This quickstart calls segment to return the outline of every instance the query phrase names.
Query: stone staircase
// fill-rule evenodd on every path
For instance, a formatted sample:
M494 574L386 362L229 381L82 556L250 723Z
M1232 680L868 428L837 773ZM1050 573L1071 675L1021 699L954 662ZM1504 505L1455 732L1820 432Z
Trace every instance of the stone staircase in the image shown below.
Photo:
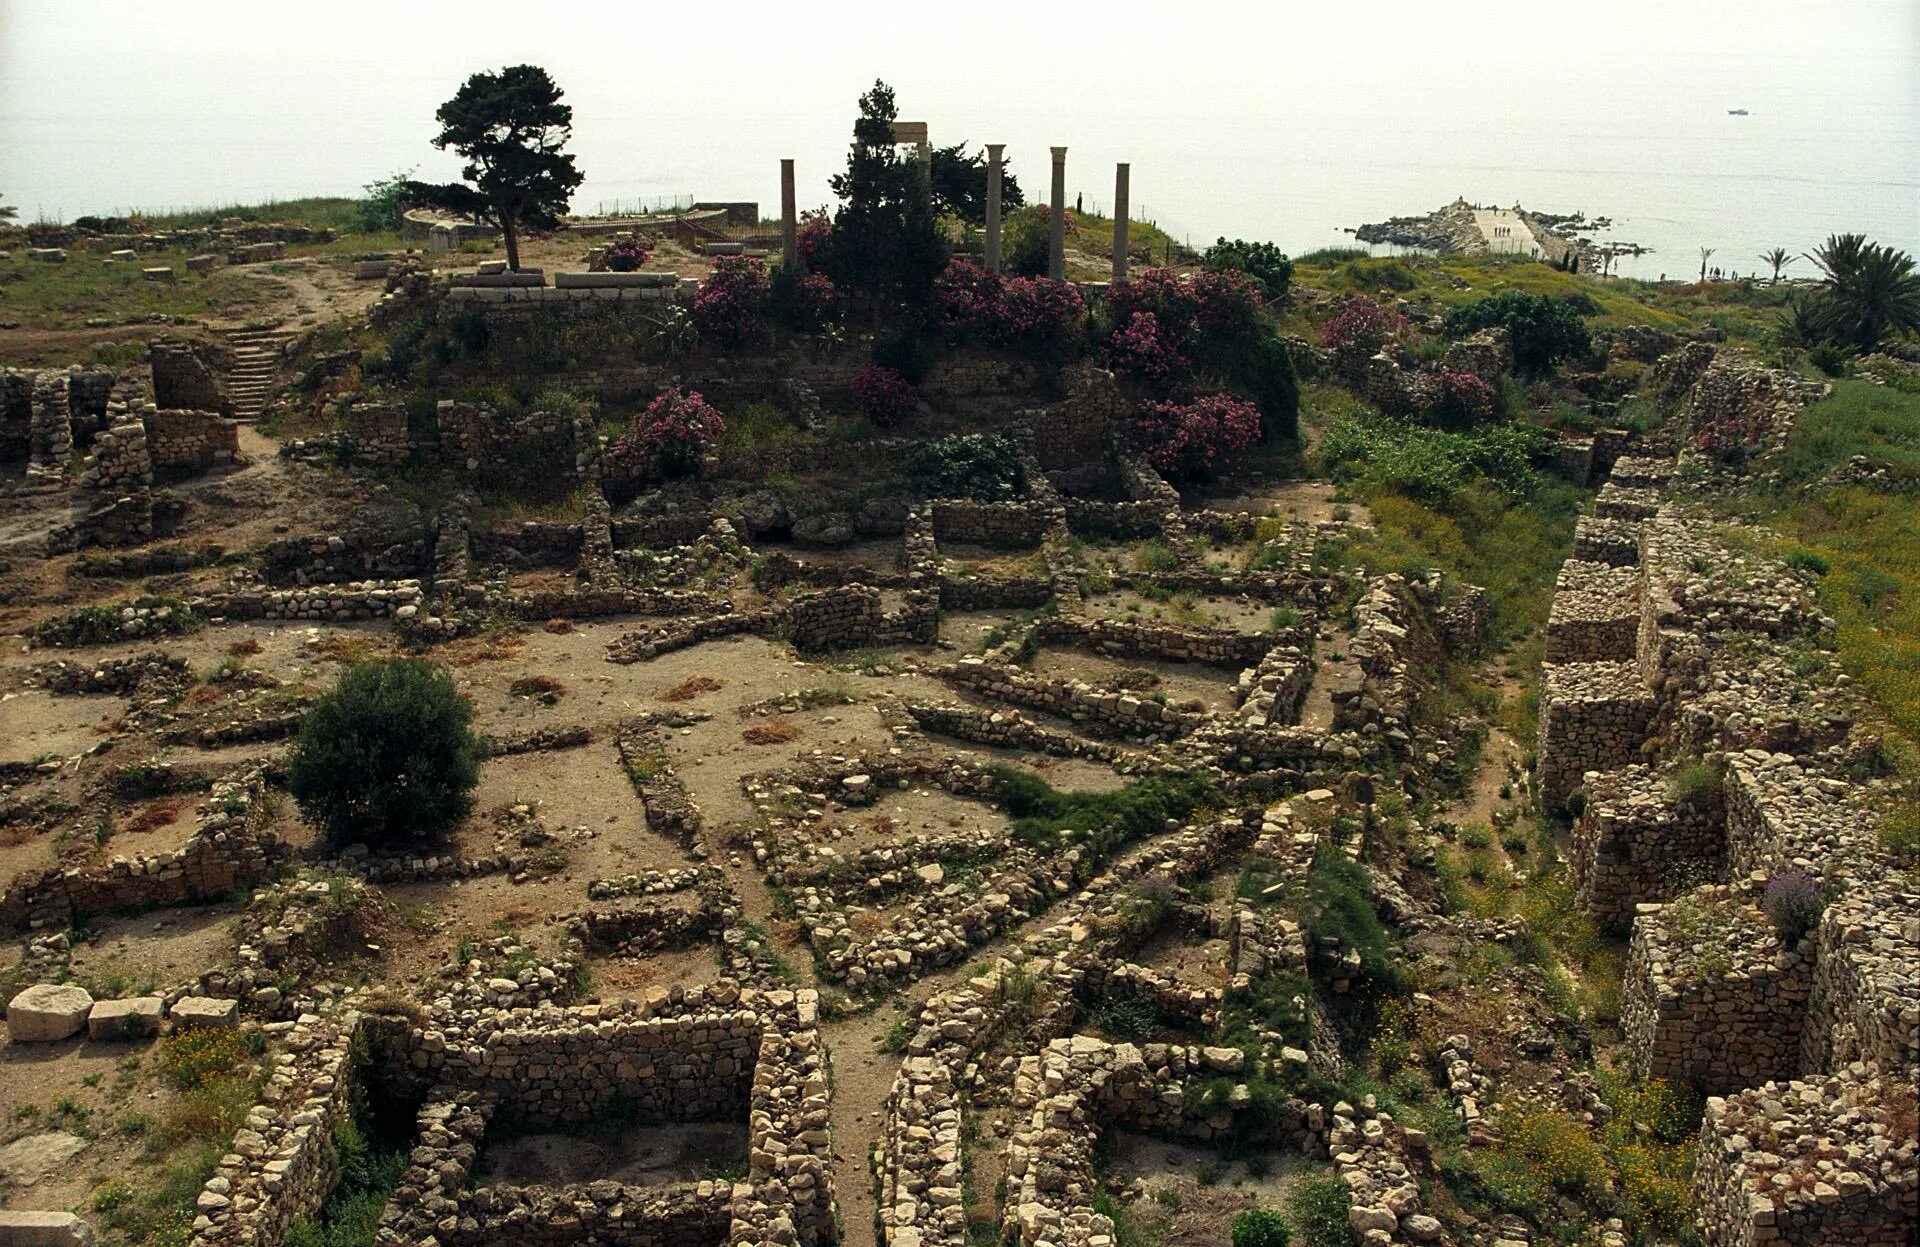
M232 403L236 421L252 422L264 408L279 366L281 350L292 335L286 332L265 330L226 330L221 332L235 354L235 363L227 379L228 394Z

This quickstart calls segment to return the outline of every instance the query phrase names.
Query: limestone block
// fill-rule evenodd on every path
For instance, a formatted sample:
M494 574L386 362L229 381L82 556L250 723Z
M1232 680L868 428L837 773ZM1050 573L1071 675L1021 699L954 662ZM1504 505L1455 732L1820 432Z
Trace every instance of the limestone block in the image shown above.
M237 1000L194 996L187 996L172 1005L169 1015L177 1027L230 1027L236 1024L238 1005Z
M88 1037L98 1040L115 1040L151 1036L159 1031L163 1013L163 1002L157 995L131 998L97 1001L87 1016Z
M46 1211L0 1210L0 1247L94 1247L98 1239L91 1225L72 1213Z
M13 1042L55 1041L70 1037L81 1030L93 1005L92 997L86 990L74 985L36 984L16 995L9 1004L7 1014L9 1035Z

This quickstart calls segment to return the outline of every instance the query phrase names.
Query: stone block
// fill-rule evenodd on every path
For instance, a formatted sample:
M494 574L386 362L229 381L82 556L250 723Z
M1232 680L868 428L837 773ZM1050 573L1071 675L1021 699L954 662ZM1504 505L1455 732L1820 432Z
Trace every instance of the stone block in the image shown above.
M554 277L555 288L566 289L636 288L669 287L677 283L677 274L656 272L557 272Z
M9 1004L7 1014L9 1036L13 1042L40 1042L66 1039L82 1030L94 1002L86 989L74 985L36 984L17 994Z
M238 1002L234 1000L209 997L187 996L176 1002L172 1007L169 1014L176 1027L231 1027L237 1023Z
M98 1040L119 1040L151 1036L159 1031L163 1013L163 1001L157 995L95 1002L87 1017L88 1037Z
M95 1247L97 1237L91 1225L74 1214L65 1212L13 1210L0 1209L0 1247Z

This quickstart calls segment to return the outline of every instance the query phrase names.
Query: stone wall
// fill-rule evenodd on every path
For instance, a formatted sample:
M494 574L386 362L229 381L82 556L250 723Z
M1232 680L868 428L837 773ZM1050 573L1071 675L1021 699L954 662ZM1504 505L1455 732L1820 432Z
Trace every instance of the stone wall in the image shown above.
M1829 900L1821 920L1801 1068L1808 1071L1841 1070L1859 1061L1894 1079L1920 1069L1920 973L1916 973L1916 957L1920 954L1920 889L1896 876L1854 883Z
M1708 886L1666 905L1645 907L1636 922L1629 950L1621 1026L1635 1075L1694 1085L1715 1096L1798 1074L1814 957L1811 944L1786 948L1748 895L1733 889Z
M934 539L941 543L956 542L1002 549L1030 549L1039 546L1048 530L1062 518L1061 508L1038 502L979 502L963 499L936 499L930 504Z
M1039 618L1032 631L1041 643L1063 643L1109 656L1154 658L1178 662L1194 662L1230 666L1244 666L1260 662L1276 644L1277 635L1267 632L1246 633L1224 628L1206 628L1057 614Z
M52 867L16 877L0 897L0 930L66 929L96 914L184 904L214 899L273 876L292 855L289 847L265 828L256 808L257 788L245 781L218 782L198 812L195 832L181 849L130 858L116 855L105 864L75 869Z
M1716 780L1711 795L1699 800L1676 800L1670 792L1671 776L1654 767L1637 764L1588 776L1586 804L1573 825L1570 868L1581 906L1604 930L1625 934L1631 927L1638 903L1666 901L1716 875L1725 849L1725 809Z
M1077 680L1044 678L982 657L968 657L936 674L957 687L994 700L1033 708L1070 721L1095 734L1128 738L1175 737L1199 727L1204 716L1129 693L1104 691Z
M203 607L207 613L235 618L259 618L273 620L345 621L390 618L411 619L418 613L423 591L418 580L378 581L374 580L321 585L270 592L236 592L207 600Z
M60 479L66 474L74 445L72 416L69 401L70 379L66 373L48 371L35 374L32 383L28 477Z
M881 593L871 587L855 584L798 595L784 606L782 632L798 650L809 651L857 647L873 643L881 626Z
M342 424L342 434L350 462L385 470L403 466L412 451L412 445L405 408L396 403L355 402L349 407Z
M1910 1247L1920 1219L1920 1148L1915 1145L1913 1089L1850 1073L1777 1081L1707 1102L1691 1202L1702 1242L1718 1247Z
M236 461L239 452L237 423L213 411L166 409L153 409L144 414L148 445L154 467L159 470L197 472Z
M1576 521L1573 559L1620 568L1637 568L1639 557L1639 527L1634 522L1586 515Z
M249 1112L215 1172L196 1200L190 1247L278 1247L295 1218L316 1215L339 1177L339 1155L333 1132L351 1116L354 1081L354 1037L364 1020L351 1011L332 1018L304 1018L291 1025L283 1050L269 1059L269 1077L261 1100Z
M211 411L229 417L233 414L232 404L226 393L224 378L233 365L232 353L212 343L162 336L149 342L149 357L155 406L163 410Z
M759 1015L744 1011L699 1017L601 1019L597 1007L588 1006L572 1011L554 1009L506 1014L449 1043L439 1066L445 1089L480 1092L531 1130L586 1122L616 1102L640 1119L683 1122L745 1120L763 1027Z
M1608 771L1637 760L1651 730L1656 700L1641 682L1638 667L1632 662L1563 663L1544 668L1540 720L1538 782L1543 803L1550 811L1561 811L1588 771Z
M1112 373L1086 365L1063 376L1066 393L1065 399L1027 417L1020 438L1043 469L1069 468L1106 458L1110 453L1113 430L1128 408Z
M531 410L509 417L484 404L441 400L435 412L438 457L457 470L464 470L482 480L514 481L523 487L539 482L580 479L599 454L599 440L591 416L582 411L572 412Z
M1544 660L1550 663L1632 661L1637 655L1636 641L1641 618L1639 572L1636 567L1618 567L1570 559L1563 564L1557 578L1548 623Z
M1723 435L1758 449L1784 444L1796 413L1807 404L1831 392L1830 385L1809 380L1795 373L1723 354L1713 359L1692 387L1681 413L1685 428L1695 436L1709 426L1732 431Z

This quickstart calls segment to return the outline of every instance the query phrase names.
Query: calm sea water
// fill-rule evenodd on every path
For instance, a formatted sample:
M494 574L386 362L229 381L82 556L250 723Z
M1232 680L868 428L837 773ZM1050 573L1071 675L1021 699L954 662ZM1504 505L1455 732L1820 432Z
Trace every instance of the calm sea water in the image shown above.
M1068 195L1108 205L1115 161L1131 161L1134 211L1199 244L1222 234L1272 239L1294 252L1346 241L1343 228L1467 199L1612 217L1612 237L1656 248L1622 268L1636 277L1695 274L1701 246L1718 249L1710 264L1751 272L1774 244L1802 252L1833 231L1858 231L1920 253L1920 5L1915 0L1529 3L1324 5L1109 4L1097 6L860 4L684 6L386 3L157 5L96 0L0 0L0 192L28 219L338 193L411 165L424 177L454 177L455 160L429 147L434 110L471 70L530 60L552 71L575 108L581 211L655 195L758 200L769 215L778 209L778 159L797 158L803 204L828 201L827 177L843 163L857 94L878 75L897 88L903 119L929 121L936 141L1002 142L1030 196L1045 194L1049 144L1068 145Z

